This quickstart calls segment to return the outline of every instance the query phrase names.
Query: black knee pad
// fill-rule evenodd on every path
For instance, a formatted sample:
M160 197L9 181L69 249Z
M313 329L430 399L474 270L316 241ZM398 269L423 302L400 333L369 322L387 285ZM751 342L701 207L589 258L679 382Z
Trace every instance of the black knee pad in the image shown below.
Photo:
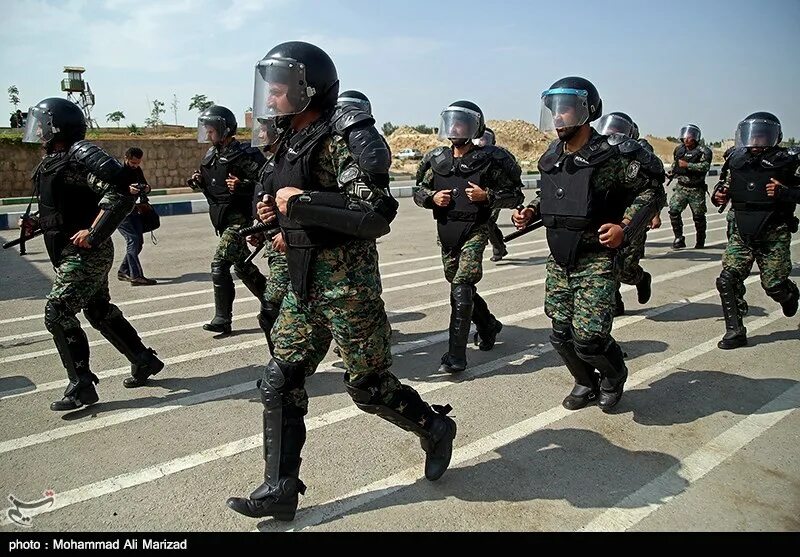
M273 358L264 369L262 377L257 383L261 396L262 402L265 408L276 408L281 406L283 395L296 388L302 386L305 376L305 370L307 366L304 362L296 363L289 363Z
M53 334L56 330L62 330L65 319L74 316L61 301L47 300L44 313L44 322L46 329Z
M779 303L784 303L798 296L798 286L792 281L788 279L771 288L765 289L765 291L770 298Z
M676 212L668 211L668 214L671 219L681 219L681 214L680 212Z
M212 263L211 270L212 282L216 284L221 284L227 282L232 281L232 277L230 271L230 265L213 265Z
M573 337L570 324L562 322L552 321L552 331L550 336L550 340L555 349L557 350L567 344L573 342Z
M716 280L716 284L718 291L723 293L728 292L733 292L739 280L738 274L728 269L723 269L719 276Z
M379 373L369 373L365 377L358 381L351 381L349 374L345 374L344 380L346 391L359 408L368 413L375 413L374 406L382 404L381 395L381 377Z
M611 342L611 337L593 337L587 340L583 340L579 339L573 335L573 340L575 347L576 353L584 359L591 358L605 354Z
M475 295L476 289L474 285L468 284L453 284L451 287L451 295L456 304L472 304L473 296Z

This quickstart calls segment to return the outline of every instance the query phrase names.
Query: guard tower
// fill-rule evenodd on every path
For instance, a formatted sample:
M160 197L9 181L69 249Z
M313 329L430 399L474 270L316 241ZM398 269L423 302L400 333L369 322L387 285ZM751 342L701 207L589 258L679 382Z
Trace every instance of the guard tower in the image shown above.
M65 66L64 69L66 76L61 83L61 90L67 93L67 98L80 107L90 128L94 128L98 127L96 123L91 116L91 109L95 104L95 96L92 92L89 83L83 80L82 75L86 68L74 66Z

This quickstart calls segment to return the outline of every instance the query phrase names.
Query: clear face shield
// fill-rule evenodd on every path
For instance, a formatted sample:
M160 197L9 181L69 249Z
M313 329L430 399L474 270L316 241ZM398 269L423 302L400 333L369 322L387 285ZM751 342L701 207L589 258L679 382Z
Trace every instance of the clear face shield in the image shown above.
M198 143L210 143L216 145L220 144L227 136L227 124L223 118L218 116L211 116L209 117L202 117L198 118L197 133L197 139Z
M620 134L634 139L634 126L632 122L616 114L609 114L600 118L597 124L597 130L599 134L604 135Z
M472 141L476 146L483 147L494 145L496 142L494 133L488 130L479 138Z
M767 148L777 146L780 140L781 132L780 125L774 121L759 119L753 119L741 121L737 127L735 139L735 145L738 149L740 147L755 148Z
M253 137L252 135L251 145L255 147L269 147L275 144L278 138L279 132L274 118L262 118L254 120L253 129Z
M28 112L27 119L22 141L28 143L37 143L44 144L53 139L54 136L59 130L53 127L52 122L52 115L46 110L36 107L31 107Z
M689 140L693 140L696 144L700 141L701 137L701 132L698 127L693 125L689 125L681 128L680 133L680 137L681 141L685 143Z
M309 106L312 96L317 92L311 87L307 86L305 74L305 66L292 59L267 59L257 62L255 69L255 82L253 106L253 117L257 120L298 114L304 111Z
M480 127L480 122L481 116L478 112L462 107L449 107L441 113L438 138L445 140L449 140L455 143L464 143L473 140L477 134Z
M589 121L590 114L588 103L588 91L579 89L557 88L544 91L541 97L541 106L539 127L540 131L547 133L561 129L577 127L582 125Z

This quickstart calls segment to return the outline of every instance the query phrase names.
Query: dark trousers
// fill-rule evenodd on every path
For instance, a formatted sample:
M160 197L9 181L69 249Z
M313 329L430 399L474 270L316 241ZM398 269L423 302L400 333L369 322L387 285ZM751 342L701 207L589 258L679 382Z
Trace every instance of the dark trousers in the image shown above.
M142 228L142 223L138 213L132 212L123 220L118 229L126 241L126 253L118 272L129 276L132 278L138 278L143 277L143 272L139 258L144 242Z

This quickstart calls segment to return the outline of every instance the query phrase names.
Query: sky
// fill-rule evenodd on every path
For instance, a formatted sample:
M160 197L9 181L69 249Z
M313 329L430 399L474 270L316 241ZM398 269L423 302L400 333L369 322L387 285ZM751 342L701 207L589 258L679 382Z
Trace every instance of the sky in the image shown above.
M106 114L121 109L126 117L122 124L143 124L154 98L166 102L165 122L176 122L169 105L176 94L179 105L177 122L194 127L198 113L188 111L189 98L198 93L232 109L242 124L244 111L252 105L255 64L274 46L288 40L303 40L324 48L336 63L342 89L359 89L370 98L378 125L385 123L438 126L440 111L453 100L466 99L478 103L488 119L522 119L538 124L541 92L562 76L579 75L590 79L600 92L605 112L624 111L636 120L643 134L674 137L685 123L696 123L709 141L733 137L737 123L751 112L767 110L781 118L785 137L800 137L800 66L796 58L800 12L800 0L743 0L678 2L674 0L475 1L365 0L17 0L1 2L4 25L0 40L2 87L18 86L23 110L46 97L65 95L59 89L65 65L83 66L97 102L92 115L104 127Z

